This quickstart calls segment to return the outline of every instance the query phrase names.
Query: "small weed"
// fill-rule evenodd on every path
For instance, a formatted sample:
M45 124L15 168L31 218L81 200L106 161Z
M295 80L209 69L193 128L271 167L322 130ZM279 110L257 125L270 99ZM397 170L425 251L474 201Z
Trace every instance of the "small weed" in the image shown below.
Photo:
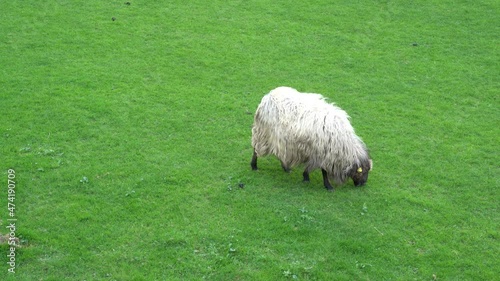
M282 272L284 277L294 279L298 279L298 277L295 273L294 275L290 270L286 270Z
M237 187L241 189L245 188L245 184L240 180L237 180L233 181L233 179L231 176L224 180L226 182L227 188L228 191L232 191L233 189Z
M30 145L23 147L19 149L19 152L23 153L27 153L31 152L32 149Z
M312 221L313 219L314 218L308 215L303 214L303 215L300 216L301 219L305 221Z
M46 148L40 148L37 153L38 155L45 156L52 156L56 154L55 150Z
M89 179L85 176L84 175L80 181L80 183L86 184L89 183Z
M356 268L361 269L366 269L368 267L372 267L372 265L370 264L365 263L361 263L357 261L356 262Z
M364 215L368 212L368 208L366 203L363 203L363 205L361 215Z
M236 248L234 248L232 243L230 243L229 246L229 253L233 254L236 253Z

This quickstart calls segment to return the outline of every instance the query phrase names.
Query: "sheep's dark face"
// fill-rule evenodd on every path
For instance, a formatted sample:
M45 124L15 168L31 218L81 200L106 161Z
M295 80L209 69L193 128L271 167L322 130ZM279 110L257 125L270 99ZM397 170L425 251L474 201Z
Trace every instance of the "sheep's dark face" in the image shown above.
M355 186L361 186L365 185L368 179L368 174L369 172L372 168L372 161L371 159L368 161L366 161L361 164L362 165L358 167L354 167L351 171L351 177L353 180Z

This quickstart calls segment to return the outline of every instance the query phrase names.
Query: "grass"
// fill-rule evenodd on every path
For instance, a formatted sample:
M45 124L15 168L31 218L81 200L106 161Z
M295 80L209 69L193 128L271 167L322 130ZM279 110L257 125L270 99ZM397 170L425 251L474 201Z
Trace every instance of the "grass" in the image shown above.
M499 220L498 211L499 76L498 3L494 1L355 2L317 3L190 1L154 3L82 1L5 2L0 12L0 82L2 86L0 107L1 171L6 183L9 169L16 170L16 233L22 244L16 251L16 274L8 273L8 244L0 245L3 280L464 280L494 280L499 274ZM349 112L357 132L369 146L375 164L366 188L353 188L350 182L330 194L323 189L319 171L312 173L310 184L301 183L301 169L285 174L274 157L260 159L257 173L250 170L251 147L250 142L253 113L263 95L280 84L323 94ZM7 184L2 184L2 217L0 234L8 233Z

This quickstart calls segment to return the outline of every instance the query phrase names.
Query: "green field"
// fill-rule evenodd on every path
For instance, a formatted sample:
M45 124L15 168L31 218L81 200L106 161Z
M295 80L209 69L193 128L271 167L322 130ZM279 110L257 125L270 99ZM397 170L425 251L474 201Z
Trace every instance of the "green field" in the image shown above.
M0 280L500 280L499 152L500 134L500 2L492 0L470 1L311 1L128 1L57 1L3 1L0 10L0 177L0 235L8 235L13 222L20 245L12 251L6 240L0 240ZM319 169L311 174L311 183L303 183L301 167L286 174L275 157L259 158L259 171L250 170L252 116L262 97L272 89L284 85L324 95L348 112L354 127L369 149L375 165L366 186L357 188L350 181L330 193L324 189Z

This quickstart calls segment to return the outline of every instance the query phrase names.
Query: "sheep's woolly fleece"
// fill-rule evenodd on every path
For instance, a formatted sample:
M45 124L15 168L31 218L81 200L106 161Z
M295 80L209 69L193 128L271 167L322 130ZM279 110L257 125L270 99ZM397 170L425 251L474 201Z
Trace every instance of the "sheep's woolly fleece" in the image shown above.
M252 133L252 144L258 157L272 154L278 157L286 167L291 168L300 164L305 164L307 170L311 171L317 168L323 168L339 185L347 179L349 171L355 166L361 166L362 162L368 161L369 157L365 144L356 134L349 121L349 117L345 111L331 103L327 103L321 94L301 93L290 87L279 87L264 96L256 111Z

